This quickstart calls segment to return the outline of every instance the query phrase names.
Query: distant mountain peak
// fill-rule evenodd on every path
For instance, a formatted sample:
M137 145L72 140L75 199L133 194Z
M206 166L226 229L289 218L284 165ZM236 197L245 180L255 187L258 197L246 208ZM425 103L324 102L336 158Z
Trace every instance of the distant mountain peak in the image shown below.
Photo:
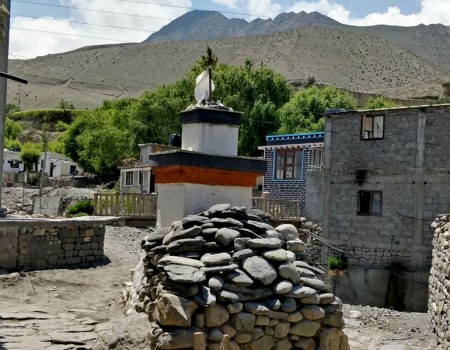
M312 24L337 26L342 24L317 12L307 13L303 11L296 13L292 12L282 13L272 19L264 19L258 18L250 22L244 20L239 18L227 18L221 13L216 11L198 10L193 10L179 17L148 37L144 42L177 41L208 40L235 37L264 35L264 34L289 30Z

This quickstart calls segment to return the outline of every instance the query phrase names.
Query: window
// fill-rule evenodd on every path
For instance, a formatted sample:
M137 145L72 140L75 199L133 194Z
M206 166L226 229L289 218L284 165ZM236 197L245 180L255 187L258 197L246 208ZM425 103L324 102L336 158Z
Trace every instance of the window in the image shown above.
M308 167L309 170L321 170L323 167L323 154L322 149L314 148L315 149L311 149L311 158L310 163Z
M139 171L138 174L138 184L140 187L143 183L143 171Z
M19 164L22 162L19 160L10 160L9 163L10 163L10 167L13 168L19 168Z
M382 215L382 191L358 191L358 215Z
M291 151L277 151L276 156L275 179L301 179L302 175L303 150Z
M367 140L370 139L380 139L384 138L384 115L363 115L361 118L361 139Z
M134 173L131 171L127 172L125 172L125 185L128 186L132 186L134 181L133 182L134 178Z

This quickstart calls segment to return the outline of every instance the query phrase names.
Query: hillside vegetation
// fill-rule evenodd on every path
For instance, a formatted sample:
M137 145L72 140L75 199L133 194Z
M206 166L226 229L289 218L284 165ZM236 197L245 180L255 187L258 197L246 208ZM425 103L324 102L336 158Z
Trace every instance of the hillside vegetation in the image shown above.
M81 109L99 106L105 100L139 96L143 91L167 84L171 84L182 78L189 71L208 44L226 65L243 65L248 58L257 65L271 68L289 81L304 80L313 75L318 83L363 92L383 92L387 97L404 98L441 95L442 83L449 80L449 71L407 49L373 34L352 31L348 28L309 25L302 28L252 37L243 37L218 40L182 42L165 42L100 46L89 47L61 54L49 55L24 62L15 60L10 61L10 73L29 79L29 84L20 88L18 83L12 82L8 84L8 101L16 104L20 101L22 109L49 108L62 98L73 103ZM446 45L441 45L442 50L447 50Z

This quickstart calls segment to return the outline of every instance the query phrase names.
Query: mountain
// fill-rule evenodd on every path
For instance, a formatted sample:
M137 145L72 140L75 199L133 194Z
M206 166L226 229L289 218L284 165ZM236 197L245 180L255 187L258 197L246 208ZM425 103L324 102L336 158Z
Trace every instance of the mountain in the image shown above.
M316 25L341 26L340 23L332 19L317 12L307 13L303 11L297 14L293 12L287 13L282 13L273 19L256 19L250 22L240 19L233 18L229 19L220 13L215 11L194 10L181 16L148 37L144 42L179 41L184 41L207 40L260 35L275 32L280 32L313 24Z
M313 75L317 82L360 92L381 93L389 97L408 98L441 95L442 83L450 81L450 29L442 25L407 27L384 26L364 27L345 26L317 13L282 14L272 20L257 19L249 23L243 20L229 19L216 12L191 11L149 37L150 41L134 44L92 46L60 54L49 55L26 61L9 60L9 72L29 80L28 86L8 81L8 102L19 104L22 109L54 107L62 98L74 104L76 108L90 108L99 105L103 100L137 96L147 89L174 82L190 70L209 45L222 63L240 65L249 59L272 68L291 81L304 80ZM228 38L190 41L176 41L175 37L188 36L228 35ZM248 36L256 28L267 31L263 34ZM300 27L291 29L283 28L294 23ZM220 31L210 30L213 23ZM277 28L284 30L273 32Z

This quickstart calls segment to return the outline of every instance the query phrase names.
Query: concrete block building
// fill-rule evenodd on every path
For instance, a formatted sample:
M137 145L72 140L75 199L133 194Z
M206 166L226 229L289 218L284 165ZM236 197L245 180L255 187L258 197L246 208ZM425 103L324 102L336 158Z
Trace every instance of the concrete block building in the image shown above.
M155 182L155 176L150 165L148 159L150 154L174 150L180 147L150 143L145 144L139 144L140 154L139 162L135 164L126 166L120 168L120 184L121 192L138 193L152 193L156 191Z
M400 300L400 308L412 310L426 310L426 289L431 261L433 233L429 225L439 213L450 213L450 104L441 105L358 111L343 111L326 113L325 121L324 169L322 173L310 174L317 179L323 176L322 181L316 181L320 186L321 200L308 209L320 214L323 227L323 234L327 242L351 254L351 265L367 268L384 268L390 272L384 277L378 276L373 285L380 290L381 296L385 301L390 293ZM334 252L324 247L322 251L322 263ZM360 282L367 287L372 282L363 274ZM397 288L392 284L396 279L398 283Z
M267 161L267 170L264 176L262 191L267 193L270 199L294 200L300 201L300 211L301 215L305 215L306 211L305 203L307 180L306 174L307 170L318 170L322 169L323 163L323 158L324 132L281 135L266 136L266 145L258 148L264 150L264 157Z

